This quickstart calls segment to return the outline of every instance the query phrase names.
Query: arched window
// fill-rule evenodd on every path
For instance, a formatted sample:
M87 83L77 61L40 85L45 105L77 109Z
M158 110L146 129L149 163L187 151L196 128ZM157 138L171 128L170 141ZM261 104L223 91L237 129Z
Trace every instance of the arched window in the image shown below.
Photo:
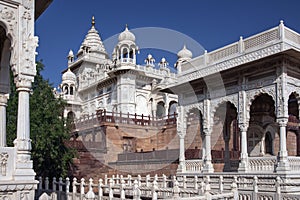
M67 95L69 94L69 89L68 85L64 85L63 90L64 94Z
M163 101L159 101L161 102L158 102L156 112L156 116L157 118L161 118L165 116L165 103Z
M177 105L178 105L176 101L171 101L169 104L169 112L168 110L169 114L170 115L174 115L175 112L176 114L177 110Z
M70 95L73 95L74 93L74 87L72 86L70 86Z

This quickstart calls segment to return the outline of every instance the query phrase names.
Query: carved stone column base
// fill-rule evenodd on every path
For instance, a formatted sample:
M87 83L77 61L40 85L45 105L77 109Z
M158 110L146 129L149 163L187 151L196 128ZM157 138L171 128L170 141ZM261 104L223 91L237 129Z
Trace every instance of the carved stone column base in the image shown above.
M239 164L238 171L239 172L247 172L248 170L248 159L242 159Z
M290 166L287 156L283 156L279 155L278 157L278 161L276 169L276 172L285 172L290 171ZM285 155L285 153L280 152L279 154Z
M185 163L184 161L180 161L180 162L177 169L177 173L182 173L186 172L186 168Z
M19 168L18 167L15 171L14 178L14 180L19 181L26 181L26 180L30 181L35 180L35 178L36 174L32 168L20 168L22 165L25 166L29 164L27 163L18 163L16 164ZM32 163L31 164L32 166Z
M205 161L203 167L202 172L207 173L213 173L214 172L213 163L212 165L211 161Z

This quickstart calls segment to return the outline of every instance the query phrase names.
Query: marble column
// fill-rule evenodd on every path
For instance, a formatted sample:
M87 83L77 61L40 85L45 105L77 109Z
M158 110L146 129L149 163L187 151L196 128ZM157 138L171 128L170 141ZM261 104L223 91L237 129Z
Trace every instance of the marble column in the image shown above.
M280 129L280 150L278 154L277 162L277 166L276 170L277 172L288 171L290 170L290 165L289 165L287 147L286 142L286 137L287 133L286 130L288 119L289 118L287 118L281 117L283 118L279 118L278 121Z
M182 173L186 171L185 160L185 141L184 141L186 133L186 125L185 112L183 106L179 106L178 108L177 125L177 133L179 137L179 163L177 171L178 173Z
M185 150L184 141L185 135L181 134L179 136L180 141L179 139L180 144L178 145L180 145L179 150L179 163L178 167L177 172L181 173L186 171L185 160Z
M212 163L211 148L211 131L207 129L204 129L204 133L205 135L204 137L205 153L203 167L203 172L211 173L215 171L214 170Z
M247 133L248 125L244 124L240 124L239 126L241 137L241 150L240 161L238 171L241 172L246 172L248 169L248 158L247 141Z
M29 104L29 97L31 86L32 79L28 78L28 79L24 78L16 82L16 84L18 95L18 107L17 130L17 137L14 142L14 144L17 150L17 159L15 175L15 180L34 180L35 176L33 169L33 164L31 158L31 152L30 127Z
M6 142L6 111L8 96L8 94L0 94L0 125L0 147L5 147L7 145Z

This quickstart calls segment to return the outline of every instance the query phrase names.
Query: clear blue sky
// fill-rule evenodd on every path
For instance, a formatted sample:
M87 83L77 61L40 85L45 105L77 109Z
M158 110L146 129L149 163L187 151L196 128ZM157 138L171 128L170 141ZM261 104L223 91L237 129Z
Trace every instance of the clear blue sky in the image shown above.
M71 48L76 54L84 38L91 26L91 17L94 15L96 19L96 28L100 33L102 40L104 40L123 31L125 23L129 25L129 28L154 27L158 27L170 29L183 33L194 39L209 51L221 47L238 40L240 36L247 37L270 28L278 25L280 20L284 20L285 25L300 33L300 0L211 0L207 1L199 0L151 0L149 1L141 0L55 0L36 22L36 35L39 36L38 60L42 59L45 66L44 77L48 79L55 87L61 82L61 72L67 68L67 54Z

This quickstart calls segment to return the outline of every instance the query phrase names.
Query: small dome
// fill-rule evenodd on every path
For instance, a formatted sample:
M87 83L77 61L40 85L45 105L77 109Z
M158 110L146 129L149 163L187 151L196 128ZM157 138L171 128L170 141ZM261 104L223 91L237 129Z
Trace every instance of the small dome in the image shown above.
M76 76L70 69L69 67L68 69L62 76L62 81L71 81L76 82Z
M74 58L74 54L72 50L70 50L68 56L70 58Z
M134 42L135 42L135 35L131 32L129 31L127 25L126 26L125 30L121 33L120 34L118 38L119 40L119 42L127 40Z
M183 49L178 52L177 54L178 58L187 58L191 59L192 57L192 52L186 48L186 45L184 45Z

